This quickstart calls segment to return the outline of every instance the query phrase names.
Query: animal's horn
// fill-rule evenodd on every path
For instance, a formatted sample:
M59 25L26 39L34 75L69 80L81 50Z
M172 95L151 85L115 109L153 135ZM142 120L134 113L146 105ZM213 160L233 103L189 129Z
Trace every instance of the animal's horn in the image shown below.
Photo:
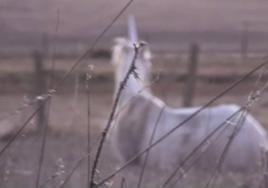
M132 43L134 43L138 42L138 34L136 25L135 18L133 15L130 15L128 18L128 32L129 38Z

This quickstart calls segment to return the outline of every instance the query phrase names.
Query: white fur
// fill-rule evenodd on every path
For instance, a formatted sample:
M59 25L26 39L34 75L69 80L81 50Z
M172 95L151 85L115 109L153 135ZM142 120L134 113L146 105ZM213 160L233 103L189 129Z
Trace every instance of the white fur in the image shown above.
M147 147L160 112L164 108L163 113L160 119L154 140L156 140L168 132L187 118L196 111L200 107L174 109L167 106L158 98L152 95L150 89L144 89L149 80L151 63L148 47L144 53L140 55L136 62L139 80L131 76L124 90L119 109L120 114L114 123L114 129L111 138L115 148L116 148L123 163L130 159L137 152ZM208 108L204 110L173 133L165 140L151 150L148 165L155 167L162 170L169 169L173 169L212 131L240 108L240 107L234 104L226 104ZM249 172L259 170L261 158L260 147L268 149L268 144L266 131L250 114L246 114L243 127L239 133L235 138L227 154L226 160L224 162L225 169L232 171L240 171ZM240 114L228 122L228 127L220 136L218 132L212 137L212 141L217 138L217 141L213 141L208 150L203 156L197 168L207 168L214 165L217 161L235 127L239 121ZM119 39L116 44L113 51L113 63L115 67L115 90L117 90L118 86L125 75L130 65L133 55L133 49L129 42L125 39ZM142 164L139 160L136 164Z

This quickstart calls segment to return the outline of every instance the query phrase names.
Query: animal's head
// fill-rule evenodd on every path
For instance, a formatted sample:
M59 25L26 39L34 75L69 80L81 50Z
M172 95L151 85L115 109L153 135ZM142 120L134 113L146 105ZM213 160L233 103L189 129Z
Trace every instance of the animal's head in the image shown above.
M130 42L131 41L125 38L117 38L116 40L115 38L115 43L112 52L112 63L118 73L119 70L119 74L125 75L126 73L129 69L133 60L135 52L134 45L134 44ZM137 58L135 61L136 71L140 79L147 79L150 73L151 67L151 53L149 48L147 44L146 45L140 48L139 49L138 53Z

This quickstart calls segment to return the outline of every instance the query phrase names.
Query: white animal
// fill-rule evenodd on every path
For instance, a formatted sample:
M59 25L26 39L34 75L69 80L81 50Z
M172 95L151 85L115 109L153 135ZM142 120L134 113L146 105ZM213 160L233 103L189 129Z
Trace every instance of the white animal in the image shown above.
M229 148L223 163L224 170L234 172L244 172L251 174L260 171L260 163L262 156L260 148L268 149L268 138L266 132L262 126L247 112L243 118L239 114L227 122L225 120L241 108L233 104L224 104L217 106L208 108L202 111L196 116L175 131L166 139L160 143L150 151L149 158L147 166L166 171L171 173L199 143L203 141L216 127L225 122L227 128L216 133L213 137L208 149L195 167L198 169L214 169L227 143L235 128L239 123L243 123L242 128L233 140ZM137 79L132 73L123 91L118 108L118 115L114 121L113 128L110 137L114 147L118 154L122 165L140 151L148 146L155 126L157 126L156 132L154 136L154 141L162 136L194 113L200 107L182 108L175 109L168 106L158 98L153 95L151 91L147 86L150 80L151 62L151 54L148 45L139 52L135 63L136 67ZM134 55L134 51L132 43L128 39L121 38L116 40L112 55L112 62L115 72L115 91L117 91L121 82L128 71ZM144 155L132 163L138 166L142 166ZM159 117L158 123L156 123Z

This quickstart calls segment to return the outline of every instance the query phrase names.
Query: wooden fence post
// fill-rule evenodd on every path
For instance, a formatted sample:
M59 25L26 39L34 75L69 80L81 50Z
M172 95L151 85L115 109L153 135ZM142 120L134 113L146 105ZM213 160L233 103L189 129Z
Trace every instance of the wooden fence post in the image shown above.
M192 43L190 47L188 63L188 71L186 77L187 77L186 80L184 92L183 99L183 105L184 107L188 107L192 106L195 89L197 73L197 66L198 62L199 48L197 44L196 43Z
M44 58L42 53L41 52L36 50L33 54L34 66L34 96L39 96L45 94L46 90L47 92L46 84L45 71L43 65ZM41 105L42 106L37 115L37 125L39 130L42 130L45 125L46 121L46 114L45 105L43 100L38 100L36 109L37 108Z

